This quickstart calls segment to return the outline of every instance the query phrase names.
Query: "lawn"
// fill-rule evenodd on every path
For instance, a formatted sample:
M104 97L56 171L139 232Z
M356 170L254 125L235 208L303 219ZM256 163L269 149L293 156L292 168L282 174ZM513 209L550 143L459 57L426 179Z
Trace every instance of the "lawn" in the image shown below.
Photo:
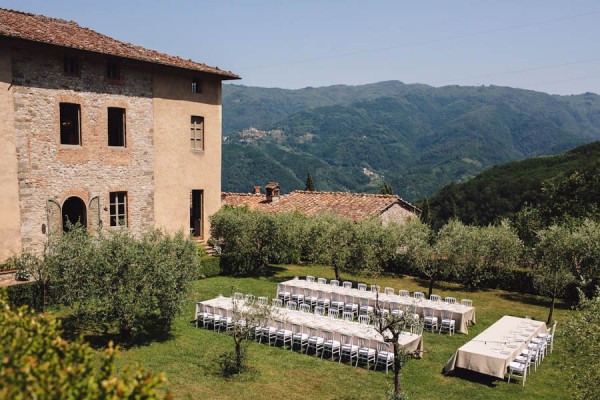
M275 268L272 276L257 278L212 277L194 282L192 295L184 313L176 319L171 339L123 350L118 360L120 366L130 362L137 362L153 372L165 371L169 382L166 388L178 399L247 399L383 399L392 381L392 374L358 368L252 342L248 348L250 371L240 376L227 380L219 376L215 361L219 354L233 349L232 339L226 335L194 327L192 321L196 301L206 300L221 294L228 296L234 291L274 297L277 283L298 276L310 275L332 279L334 274L331 268L315 266L284 266ZM410 360L403 369L402 384L411 399L546 399L563 399L568 397L568 379L561 369L563 354L561 343L560 322L569 311L559 305L554 317L559 321L553 354L548 355L537 371L528 376L527 385L485 378L481 376L444 376L441 372L446 362L457 349L504 315L526 316L546 321L547 309L543 299L533 296L494 290L467 292L460 285L440 284L435 287L434 293L473 300L477 315L477 325L469 327L469 334L441 335L424 332L425 353L423 358ZM342 279L371 283L416 291L426 291L426 282L412 277L399 278L390 276L371 278L342 275Z

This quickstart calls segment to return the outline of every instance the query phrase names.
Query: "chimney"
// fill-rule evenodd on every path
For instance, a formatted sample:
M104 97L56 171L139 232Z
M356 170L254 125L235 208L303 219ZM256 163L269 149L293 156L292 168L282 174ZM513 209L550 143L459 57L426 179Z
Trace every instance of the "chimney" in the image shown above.
M266 200L273 203L278 201L280 197L280 187L278 183L274 182L270 182L265 186L266 192Z
M260 194L261 192L261 187L259 186L254 186L253 189L252 194Z

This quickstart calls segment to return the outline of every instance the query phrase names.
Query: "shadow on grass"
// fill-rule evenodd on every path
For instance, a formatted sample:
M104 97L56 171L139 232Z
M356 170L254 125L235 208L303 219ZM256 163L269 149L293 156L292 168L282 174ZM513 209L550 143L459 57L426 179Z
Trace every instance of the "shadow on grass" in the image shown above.
M64 338L71 341L80 337L93 348L97 350L105 349L111 341L115 344L124 349L128 349L142 346L146 346L153 342L161 343L173 339L173 335L163 329L157 329L162 324L154 323L149 323L145 330L137 333L131 338L124 338L116 329L107 327L104 325L87 322L83 322L75 316L71 316L61 317L61 322Z
M499 378L488 375L465 369L460 368L456 368L449 376L456 378L462 379L470 382L483 385L489 387L496 387L498 379Z
M548 308L551 301L541 297L528 294L517 293L515 292L511 292L509 293L501 293L500 297L506 300L517 302L525 304ZM570 310L571 306L565 302L561 302L557 301L555 305L555 309L566 310Z

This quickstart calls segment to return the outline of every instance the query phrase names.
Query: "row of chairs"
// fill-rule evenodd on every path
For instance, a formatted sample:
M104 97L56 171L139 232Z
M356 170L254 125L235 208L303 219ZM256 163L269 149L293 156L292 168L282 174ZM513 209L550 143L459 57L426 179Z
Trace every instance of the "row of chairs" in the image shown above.
M419 300L423 300L426 298L425 293L421 292L413 292L413 298ZM444 302L448 304L457 304L457 299L454 297L448 296L444 298ZM404 297L410 297L410 292L407 290L398 290L397 295ZM357 283L357 289L361 291L367 291L368 287L366 283ZM436 294L431 294L429 300L438 302L442 301L442 297ZM373 284L370 287L371 292L377 292L381 293L381 286ZM392 295L395 294L395 289L391 287L384 287L384 293ZM466 306L472 306L473 303L471 299L462 299L460 304ZM277 295L285 300L286 294L288 298L291 294L286 291L280 291ZM349 289L352 288L352 282L348 281L342 282L342 286ZM326 278L317 278L317 283L324 285L328 284ZM340 286L339 280L332 280L328 283L332 286L336 287ZM306 281L311 282L315 281L315 276L306 276Z
M537 371L537 367L544 359L548 352L552 353L553 349L554 335L556 330L557 322L554 322L552 329L548 332L544 334L540 334L535 338L531 339L530 343L514 361L509 364L508 369L508 382L510 382L511 377L521 380L524 387L527 375L531 373L531 364L534 364L534 371Z

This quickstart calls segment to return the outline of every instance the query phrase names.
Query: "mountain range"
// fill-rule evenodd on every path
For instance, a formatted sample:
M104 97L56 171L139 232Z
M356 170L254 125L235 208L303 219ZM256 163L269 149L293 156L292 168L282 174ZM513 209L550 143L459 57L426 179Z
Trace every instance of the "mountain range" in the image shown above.
M385 181L391 184L394 192L411 201L431 196L450 182L461 182L494 165L535 156L559 153L581 144L600 139L600 96L592 93L567 96L550 95L542 92L494 86L465 87L457 86L433 87L420 84L404 84L398 81L388 81L367 85L351 86L340 85L294 90L227 85L223 86L223 172L222 187L224 191L247 192L255 185L263 185L268 181L278 181L284 192L303 188L307 172L311 171L317 191L377 192Z

